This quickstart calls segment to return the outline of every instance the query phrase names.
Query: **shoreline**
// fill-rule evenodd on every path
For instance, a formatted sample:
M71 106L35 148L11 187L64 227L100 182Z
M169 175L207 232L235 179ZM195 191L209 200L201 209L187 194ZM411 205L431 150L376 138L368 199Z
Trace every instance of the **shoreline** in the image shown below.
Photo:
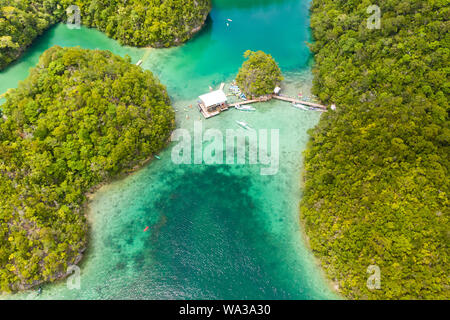
M126 168L116 175L91 187L84 195L86 198L81 207L84 212L82 213L86 219L87 232L86 237L86 245L78 258L73 265L76 265L82 269L87 260L87 258L91 252L92 230L91 207L92 201L101 189L111 184L125 179L140 171L150 165L158 153L155 153L142 160L136 162L132 167ZM302 241L312 261L314 268L319 268L318 273L326 285L326 286L335 297L331 297L332 300L345 299L336 287L337 284L329 277L319 257L315 255L310 246L310 239L306 232L306 230L303 219L302 219L299 211L297 211L297 216L299 222ZM42 282L24 290L20 290L13 293L8 293L4 296L13 296L16 294L23 294L29 292L33 292L33 288L35 288L41 284L46 285L56 285L61 284L63 280L67 278L71 274L64 274L50 282ZM170 145L170 138L166 141L166 145L159 151L162 152ZM303 180L300 180L300 188L302 188ZM303 175L303 168L301 171L301 175ZM298 210L301 208L298 205Z
M87 228L86 246L81 254L81 257L74 263L77 265L82 266L88 259L89 254L92 249L91 243L92 229L92 224L91 205L96 196L101 189L117 181L120 181L129 177L145 168L152 162L154 155L151 155L147 158L140 161L135 165L120 172L115 176L107 179L92 187L84 193L85 199L79 209L85 211L79 213L85 216ZM323 276L331 292L339 296L339 291L335 289L335 284L327 274L319 257L314 254L310 246L310 239L307 233L302 219L299 210L296 211L297 217L300 217L299 223L301 228L305 228L301 232L301 236L304 241L303 243L314 261L314 266L320 269L319 273ZM192 34L190 39L203 30L204 25L207 23L208 13L205 18L201 26L192 30ZM43 282L47 285L51 285L59 283L71 274L69 274L50 282ZM185 41L171 47L181 46L187 42ZM154 49L158 49L158 47L142 47L140 48ZM28 290L22 290L16 293L25 292ZM163 151L168 146L165 146L160 150ZM99 29L93 28L92 29L100 31ZM132 47L136 49L140 47Z
M298 208L297 215L300 227L300 231L302 240L306 249L310 255L312 262L328 288L336 297L342 299L347 300L346 296L343 296L339 289L339 283L335 282L330 276L325 268L322 260L319 256L315 254L311 247L310 242L310 238L307 232L306 225L301 213L301 201L303 197L304 181L304 176L305 170L304 166L305 162L302 154L302 160L303 166L301 167L300 178L300 190L302 193L298 203ZM309 137L308 141L311 139Z
M84 195L86 199L80 206L81 214L86 218L86 234L85 245L75 258L74 263L68 265L70 266L77 266L81 268L86 261L85 257L88 255L91 247L89 244L92 238L92 220L89 219L90 215L90 205L96 194L100 189L115 182L123 180L145 168L154 160L157 153L155 153L138 162L130 168L126 168L120 172L115 176L110 178L95 185L85 192ZM0 301L5 297L12 296L16 294L24 294L28 292L32 293L36 287L43 285L54 285L60 283L69 276L72 274L66 272L57 276L51 281L41 280L38 282L32 284L13 292L0 292ZM170 143L170 134L166 144L160 151L160 152L166 149Z
M96 193L103 187L117 181L122 180L144 168L154 160L155 153L144 159L135 163L131 168L126 168L113 177L111 177L95 185L88 190L84 194L85 199L80 206L80 213L86 220L86 235L85 244L81 250L76 253L73 263L68 266L78 266L83 263L86 252L89 248L89 244L91 237L91 223L89 220L89 206ZM10 293L0 292L0 297L7 294L7 296L31 291L38 286L57 283L67 278L70 274L66 272L58 272L52 280L39 280L31 284L24 285L17 290ZM62 20L48 26L48 28L38 35L22 50L20 55L14 60L3 68L0 72L4 71L11 67L18 62L23 55L38 39L52 28L63 22ZM204 16L200 24L191 30L189 32L189 38L184 41L175 40L173 45L168 47L178 47L190 40L203 29L210 14L210 9ZM131 46L129 47L136 48L152 49L165 48L162 46L135 47ZM160 152L166 149L170 143L170 134L165 145L160 151ZM87 28L96 30L105 33L97 28L88 26L83 26ZM14 88L10 88L0 96L1 100L7 91ZM119 40L109 37L107 38L117 41Z
M307 233L305 225L300 212L299 213L299 223L300 223L302 239L305 246L311 256L312 261L314 265L318 270L319 275L321 276L329 290L340 299L347 300L346 296L343 296L339 289L339 284L332 279L328 274L324 267L324 265L320 257L315 254L310 245L310 238ZM331 299L334 300L339 300L337 299Z
M86 236L86 246L80 254L79 252L80 257L73 265L81 266L86 261L85 257L86 257L91 247L89 244L92 238L92 220L90 220L90 206L95 196L102 188L115 182L123 180L138 172L146 167L152 163L152 161L156 159L155 157L156 153L140 161L132 167L125 169L119 173L115 176L94 186L88 190L85 194L86 199L82 205L81 209L86 220L86 225L87 229ZM58 278L51 282L45 282L45 284L54 284L61 281L70 275L66 273L63 277ZM170 142L170 135L165 145L160 151L164 150L169 146Z
M210 14L212 9L210 9L204 16L200 24L192 29L188 33L188 38L183 41L178 40L180 39L175 39L172 45L167 46L159 45L151 45L135 46L128 44L121 44L123 46L127 46L131 48L142 49L158 49L178 47L181 46L192 39L195 35L202 31ZM59 21L60 20L48 25L47 28L38 34L32 39L30 43L20 48L18 53L12 61L0 68L0 73L7 71L10 68L17 64L36 42L42 36L53 28L60 24L67 24L63 20ZM99 29L99 28L91 26L81 24L81 26L90 29L96 30L106 35L106 32ZM110 39L116 41L119 43L121 42L119 40L112 37L106 36ZM7 91L6 91L0 94L0 99L5 98L3 97Z

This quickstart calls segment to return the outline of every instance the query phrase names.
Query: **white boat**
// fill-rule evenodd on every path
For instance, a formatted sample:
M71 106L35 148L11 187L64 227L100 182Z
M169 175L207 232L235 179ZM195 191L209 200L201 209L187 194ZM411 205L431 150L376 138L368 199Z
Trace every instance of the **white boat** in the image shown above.
M301 104L292 103L292 106L299 109L307 111L310 110L309 108Z
M315 107L309 107L309 110L323 112L327 111L322 109L323 108Z
M324 112L326 111L321 108L317 107L311 107L300 104L292 103L292 106L299 109L307 111L315 111Z
M251 129L251 128L248 123L247 123L243 121L236 121L236 123L240 126L245 129Z
M242 106L241 105L237 105L234 107L238 110L245 111L256 111L256 109L254 107L246 105Z
M141 60L140 60L135 64L138 66L140 66L141 65L143 61Z

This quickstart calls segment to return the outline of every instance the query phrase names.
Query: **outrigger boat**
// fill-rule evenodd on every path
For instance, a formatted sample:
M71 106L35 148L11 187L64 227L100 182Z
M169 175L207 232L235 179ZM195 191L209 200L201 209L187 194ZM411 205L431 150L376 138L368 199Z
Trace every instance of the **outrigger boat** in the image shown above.
M296 103L292 103L292 106L299 109L307 111L318 111L323 112L326 111L322 109L317 107L310 107L300 104Z
M238 104L238 105L235 106L235 109L243 111L256 111L256 109L254 107L245 105L243 106L242 106Z
M299 109L307 111L310 110L309 108L301 104L292 103L292 106Z
M322 108L314 107L309 107L309 110L323 112L327 111L323 109Z
M243 128L248 130L251 129L251 128L248 123L247 123L243 121L236 121L237 124Z

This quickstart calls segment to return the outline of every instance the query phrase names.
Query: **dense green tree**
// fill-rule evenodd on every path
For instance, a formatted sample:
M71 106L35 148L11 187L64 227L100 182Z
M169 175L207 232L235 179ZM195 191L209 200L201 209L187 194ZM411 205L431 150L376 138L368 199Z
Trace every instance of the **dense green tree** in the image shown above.
M63 11L61 5L59 5L59 0L33 1L29 0L2 0L0 3L0 70L13 61L18 58L37 36L38 36L50 26L58 21L62 16Z
M55 46L44 52L36 66L18 88L8 91L5 102L2 106L5 117L0 120L0 240L0 291L12 291L30 287L44 281L52 281L64 275L68 266L78 262L86 245L86 225L83 208L86 201L86 193L93 187L140 164L165 146L174 127L174 114L165 88L151 73L131 64L129 58L124 59L106 51L95 51Z
M81 13L81 18L84 25L97 28L123 44L137 46L167 47L182 43L191 38L203 25L211 9L211 0L131 0L127 1L111 0L106 1L88 0L60 0L65 7L75 4L79 6Z
M201 29L211 9L211 0L132 0L126 1L110 0L106 1L90 0L47 0L43 1L21 0L3 0L0 4L0 70L18 57L34 39L50 26L59 21L67 21L67 14L66 9L73 5L77 5L80 10L80 14L83 25L97 28L123 44L137 46L167 47L180 44L188 40Z
M376 2L381 10L381 29L367 29L369 1L349 1L313 0L311 23L315 41L311 46L316 60L313 92L326 103L337 105L337 110L325 113L316 128L310 132L311 140L305 153L304 194L301 205L301 214L313 250L320 258L327 273L339 286L339 291L348 298L375 299L449 299L449 220L449 109L449 5L444 1L417 1L383 0ZM371 290L366 286L368 265L378 265L381 271L381 290Z
M236 82L242 91L248 96L253 96L257 97L273 93L275 87L279 85L283 79L280 69L272 56L261 51L254 52L249 50L245 52L244 57L248 59L242 65L236 78Z

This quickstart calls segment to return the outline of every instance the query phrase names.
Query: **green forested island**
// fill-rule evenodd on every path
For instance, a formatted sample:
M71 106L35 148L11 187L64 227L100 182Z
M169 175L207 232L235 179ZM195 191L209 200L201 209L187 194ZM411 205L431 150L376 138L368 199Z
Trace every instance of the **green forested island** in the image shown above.
M83 24L91 27L95 27L104 32L110 37L116 39L122 44L140 47L144 46L165 47L176 45L185 42L201 29L211 9L211 0L138 0L124 1L114 0L104 1L78 0L74 2L65 0L65 5L75 4L80 7Z
M179 44L187 40L200 30L206 19L211 9L211 0L143 0L121 1L112 0L106 1L84 0L48 0L44 1L20 0L2 0L0 7L0 70L19 57L37 36L55 23L67 20L66 9L73 5L77 5L80 10L80 16L83 24L90 27L96 27L111 37L118 40L123 44L138 46L166 47Z
M232 74L241 61L229 57L241 55L241 40L247 48L261 48L275 54L286 70L286 94L298 89L300 72L310 73L307 66L296 62L309 60L300 32L307 38L305 6L311 3L312 51L315 56L313 93L325 104L336 106L323 113L317 126L309 131L310 141L304 155L303 195L299 213L311 248L340 295L350 299L449 299L449 140L449 1L419 1L385 0L377 1L296 0L258 1L228 0L215 2L214 26L186 48L154 54L152 63L172 87L180 126L186 130L197 117L192 107L196 92ZM101 299L114 297L151 299L207 297L290 299L332 298L310 259L297 256L304 250L295 220L299 214L293 203L299 201L295 173L301 165L298 142L306 140L304 126L313 127L318 118L305 111L275 105L269 111L235 114L230 110L212 125L224 130L236 124L235 115L249 120L256 129L273 124L286 128L280 136L282 171L270 182L243 167L228 173L199 165L176 169L167 157L118 188L111 187L92 204L92 238L94 259L88 259L81 290L45 288L40 299L59 298ZM15 292L65 277L68 267L79 262L88 243L87 200L100 185L142 166L150 157L164 148L175 125L175 114L165 88L153 74L110 52L55 46L44 52L28 76L26 68L42 48L33 48L18 66L0 74L2 89L16 86L18 78L25 80L6 93L0 111L0 292ZM124 45L166 47L182 43L200 30L210 10L212 0L0 0L0 71L20 56L35 38L56 23L67 21L66 9L74 4L80 8L82 25L99 29ZM249 51L235 81L249 98L271 94L283 79L280 68L269 53ZM86 28L74 32L81 46L97 45L94 31ZM368 28L372 4L378 5L381 15L380 28ZM46 33L41 42L65 44L67 33ZM374 265L380 268L380 288L368 288ZM140 50L106 45L99 39L98 47L134 54ZM215 280L207 270L221 270Z
M326 0L313 0L311 21L315 42L312 46L316 61L313 92L323 101L337 106L337 111L331 111L323 115L318 126L310 132L311 140L305 154L305 187L301 207L301 214L313 250L319 257L328 275L339 287L339 292L352 299L449 299L449 245L448 215L450 134L448 117L449 113L449 6L443 1L412 1L388 0L376 2L381 10L381 29L368 29L367 25L369 1L349 2ZM381 272L381 289L370 291L366 285L368 265L377 265Z
M35 38L52 25L61 19L64 11L59 4L60 0L47 0L42 2L26 0L3 0L0 4L0 71L10 63L16 59L22 54Z
M261 51L254 52L248 49L244 54L244 56L247 60L242 65L236 78L236 82L243 92L249 97L253 96L257 97L273 93L274 88L279 85L283 79L283 77L280 69L272 56Z
M0 210L0 291L12 291L30 287L44 281L52 281L64 275L68 266L78 262L86 245L86 225L83 206L86 200L86 193L93 187L141 163L164 147L174 127L174 114L165 87L148 71L144 71L131 63L129 58L124 59L106 51L63 48L55 46L46 51L40 58L38 65L32 69L28 78L6 94L6 103L2 105L4 116L0 120Z

